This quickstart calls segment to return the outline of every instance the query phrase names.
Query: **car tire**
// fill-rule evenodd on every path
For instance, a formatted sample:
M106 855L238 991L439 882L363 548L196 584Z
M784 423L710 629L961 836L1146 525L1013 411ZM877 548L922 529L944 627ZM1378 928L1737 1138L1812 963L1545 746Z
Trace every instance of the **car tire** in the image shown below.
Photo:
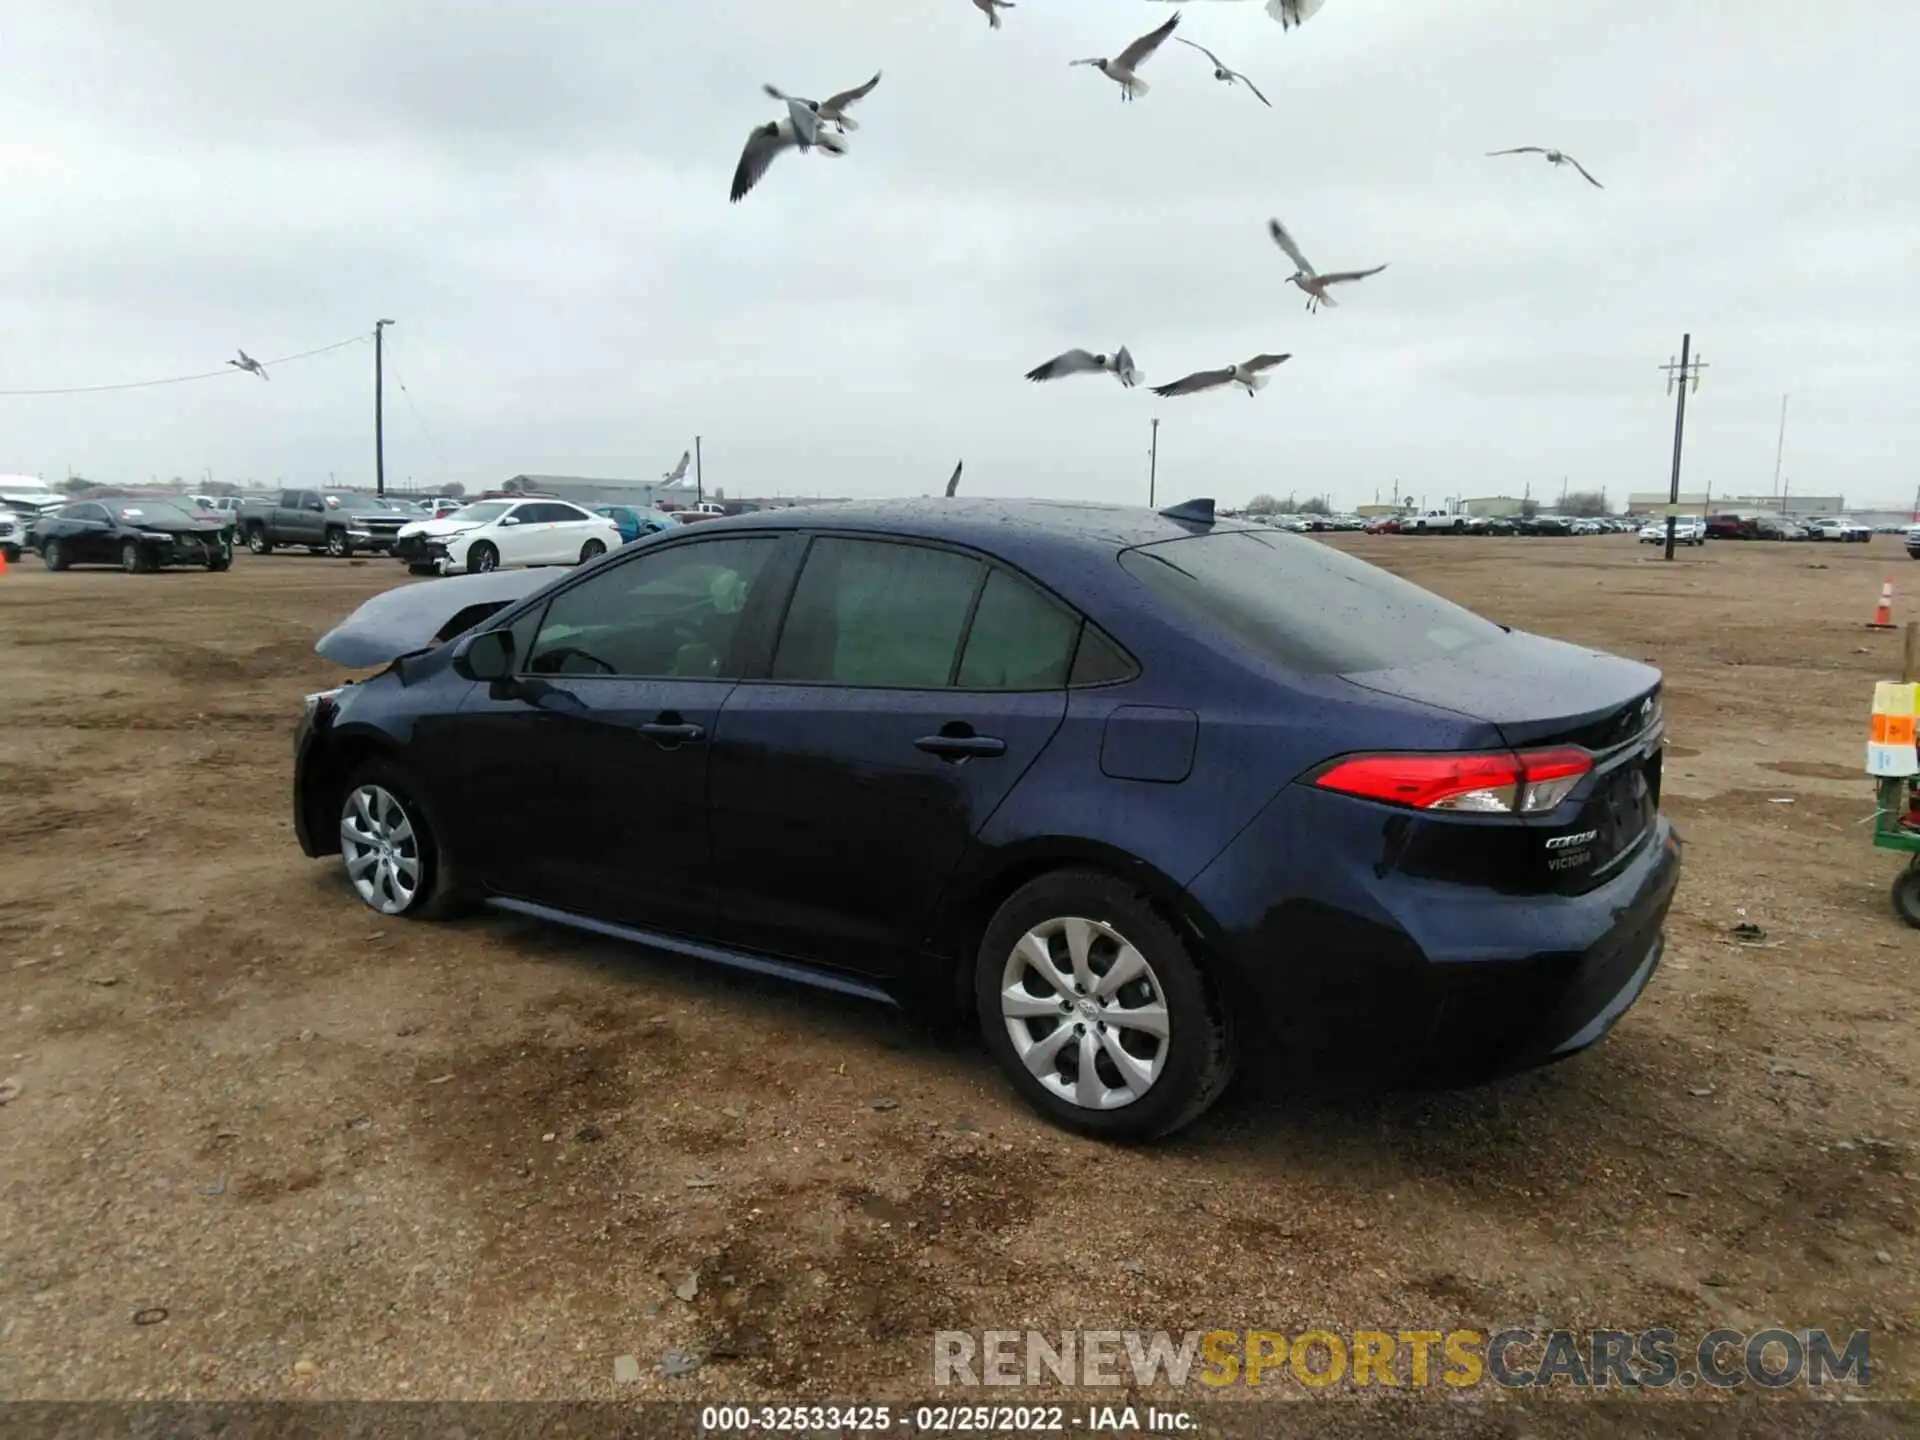
M465 568L468 573L489 573L499 567L499 552L494 545L486 541L478 541L470 547L467 555Z
M974 999L985 1044L1023 1099L1057 1125L1099 1138L1120 1141L1157 1139L1187 1125L1213 1104L1232 1077L1235 1061L1232 1031L1218 989L1178 934L1134 887L1102 872L1075 869L1048 873L1022 886L1000 906L984 932L974 965ZM1099 986L1129 950L1143 966L1111 996L1100 996ZM1164 1022L1164 1036L1147 1026L1098 1019L1157 1009ZM1121 1072L1113 1050L1146 1071ZM1081 1065L1094 1065L1093 1081L1082 1087ZM1074 948L1079 947L1081 981L1074 980Z
M434 576L440 573L433 563L412 562L407 565L407 570L410 575L423 577Z
M366 906L385 917L430 920L447 918L459 908L459 896L452 867L440 843L431 812L414 782L402 768L382 758L358 766L341 790L338 811L342 863L349 885Z
M583 565L605 553L607 548L603 542L597 539L589 539L583 546L580 553L579 563Z
M0 558L4 558L7 564L15 564L20 561L22 552L18 546L8 545L0 548Z
M328 555L334 558L349 558L353 549L351 539L344 530L336 527L328 529L325 533L325 548Z
M245 542L250 552L256 555L269 555L274 547L263 524L256 522L248 527L245 533Z
M1895 880L1891 889L1891 896L1896 912L1909 927L1920 928L1920 868L1909 866Z
M231 551L216 554L206 561L206 569L212 572L227 572L231 567L233 559Z
M41 543L40 550L42 561L48 571L64 571L69 567L70 562L62 542L55 537Z
M137 541L130 539L123 542L120 548L120 563L124 572L131 574L149 572L157 568L155 559L151 552Z

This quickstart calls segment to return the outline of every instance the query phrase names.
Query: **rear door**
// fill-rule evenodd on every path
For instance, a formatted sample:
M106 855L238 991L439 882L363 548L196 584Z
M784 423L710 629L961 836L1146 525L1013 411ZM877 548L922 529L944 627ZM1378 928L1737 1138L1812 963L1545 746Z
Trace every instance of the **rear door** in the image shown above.
M68 507L61 513L66 519L57 533L67 549L72 561L78 563L118 563L118 547L113 535L114 527L107 508L97 503L88 502Z
M736 686L721 713L710 778L713 861L726 895L718 917L723 940L745 948L872 975L896 974L909 963L934 915L942 891L972 839L1055 734L1066 711L1066 677L1079 619L1016 575L967 552L876 537L816 536L810 544L765 677Z
M460 783L448 786L449 803L462 811L455 832L474 836L467 859L489 888L578 914L676 934L710 935L715 891L707 823L708 764L720 706L742 666L748 602L780 542L773 536L729 536L639 554L559 590L545 607L514 622L517 679L510 683L475 687L458 719Z

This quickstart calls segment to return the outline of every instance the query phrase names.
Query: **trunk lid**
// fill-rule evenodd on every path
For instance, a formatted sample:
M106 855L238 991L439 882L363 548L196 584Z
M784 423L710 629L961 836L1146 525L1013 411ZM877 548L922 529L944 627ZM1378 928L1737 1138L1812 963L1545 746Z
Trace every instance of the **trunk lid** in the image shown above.
M1506 891L1579 893L1600 884L1626 862L1652 832L1659 805L1664 726L1660 698L1661 675L1656 669L1618 656L1514 630L1495 640L1417 665L1345 675L1356 686L1489 722L1515 751L1575 746L1593 753L1595 769L1552 813L1524 818L1525 839L1508 827L1505 842L1487 834L1484 846L1468 845L1448 859L1436 853L1430 861L1444 871L1472 856L1480 879ZM1449 842L1436 832L1435 843L1458 845L1463 837L1455 830Z

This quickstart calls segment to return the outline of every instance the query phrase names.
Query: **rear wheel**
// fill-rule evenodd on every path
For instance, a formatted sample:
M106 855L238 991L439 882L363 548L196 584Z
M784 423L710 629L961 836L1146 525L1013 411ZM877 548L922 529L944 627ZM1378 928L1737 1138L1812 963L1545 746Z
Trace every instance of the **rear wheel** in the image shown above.
M123 542L120 551L120 560L123 570L128 573L144 573L156 568L155 560L152 554L137 541L130 539Z
M580 563L585 564L606 552L606 545L598 539L591 539L584 544L580 553Z
M46 568L51 571L62 571L68 568L70 560L62 542L56 538L51 538L42 542L40 546L41 557Z
M272 552L273 545L263 524L256 522L248 526L245 536L247 546L251 553L258 555L266 555Z
M470 573L488 573L499 567L499 554L495 546L489 542L481 541L474 544L469 550L466 567Z
M975 996L980 1026L987 1046L1025 1100L1056 1123L1097 1137L1138 1141L1166 1135L1199 1117L1222 1093L1235 1068L1232 1037L1218 994L1179 936L1132 887L1097 871L1060 871L1033 880L1004 902L986 929L975 964Z
M1891 893L1896 912L1905 923L1914 928L1920 928L1920 869L1910 865L1894 882Z
M450 865L446 864L430 817L409 775L388 761L374 759L353 772L343 792L339 820L342 860L349 882L363 903L382 915L426 919L442 918L457 906Z

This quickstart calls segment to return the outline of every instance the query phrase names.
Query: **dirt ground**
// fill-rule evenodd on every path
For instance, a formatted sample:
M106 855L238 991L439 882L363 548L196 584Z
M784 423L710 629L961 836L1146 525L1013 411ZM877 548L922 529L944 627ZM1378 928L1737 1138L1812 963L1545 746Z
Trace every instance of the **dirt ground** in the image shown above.
M1340 543L1498 620L1651 661L1667 673L1669 811L1688 842L1666 963L1648 993L1601 1047L1554 1069L1465 1094L1319 1096L1237 1090L1201 1125L1157 1149L1129 1152L1065 1136L1026 1112L975 1047L926 1040L873 1009L490 914L439 927L379 920L357 904L333 865L301 858L287 817L292 728L302 694L339 679L311 643L362 599L397 581L392 563L241 555L230 574L47 573L31 558L0 579L0 1066L19 1087L0 1115L0 1398L926 1398L934 1330L1542 1327L1872 1329L1875 1391L1918 1398L1916 935L1894 917L1886 893L1899 861L1869 844L1870 785L1859 773L1873 680L1898 677L1900 639L1864 629L1883 578L1895 579L1900 619L1920 613L1920 571L1889 536L1865 546L1718 543L1665 564L1629 536L1568 540L1341 537ZM655 1373L668 1350L702 1360L682 1379ZM616 1388L614 1359L632 1355L641 1379Z

